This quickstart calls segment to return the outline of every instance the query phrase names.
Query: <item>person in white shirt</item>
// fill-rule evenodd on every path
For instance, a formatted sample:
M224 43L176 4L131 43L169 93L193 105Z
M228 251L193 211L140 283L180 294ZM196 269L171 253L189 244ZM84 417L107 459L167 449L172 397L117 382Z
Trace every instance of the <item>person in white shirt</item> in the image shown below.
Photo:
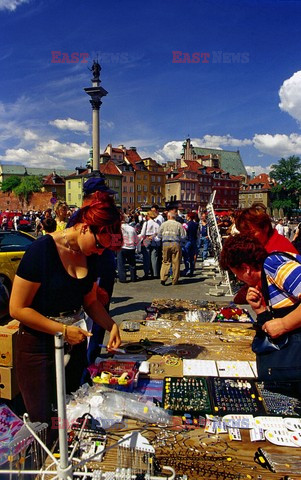
M154 221L160 226L165 220L165 219L161 213L159 211L159 206L157 204L153 204L150 210L156 214L156 218L154 218Z
M141 279L155 278L159 278L158 261L158 239L156 239L159 229L159 225L154 221L157 216L153 211L149 211L146 216L146 220L143 225L140 236L141 242L141 252L143 256L143 263L144 275Z
M19 215L15 214L13 218L13 220L14 230L16 231L18 230L19 220Z
M160 239L156 239L157 252L157 270L158 276L161 269L162 261L162 242ZM159 211L159 207L157 204L153 204L151 208L151 212L152 211L156 214L156 218L154 218L154 220L159 226L160 227L163 222L167 220L166 219Z
M127 215L123 215L123 220L121 225L121 229L123 240L122 246L121 250L117 253L117 260L118 278L121 283L126 283L126 264L128 263L130 271L131 282L135 282L137 280L136 269L136 262L135 253L136 247L138 243L138 237L135 228L131 226L127 223L128 219Z
M279 219L279 220L275 228L276 228L276 229L279 234L284 236L284 232L283 219Z

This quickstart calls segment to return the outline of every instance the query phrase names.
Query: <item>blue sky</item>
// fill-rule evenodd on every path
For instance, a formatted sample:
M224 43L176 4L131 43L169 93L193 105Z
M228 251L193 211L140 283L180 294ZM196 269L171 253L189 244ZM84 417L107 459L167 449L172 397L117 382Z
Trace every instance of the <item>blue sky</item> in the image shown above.
M108 92L101 108L101 150L108 144L136 146L141 156L151 156L161 161L172 160L178 157L183 140L189 135L194 145L235 150L239 149L243 160L249 171L265 171L283 156L301 155L301 21L301 2L278 0L149 0L145 2L133 0L63 0L0 0L0 163L19 163L34 167L73 168L88 161L91 140L91 106L83 88L91 85L89 68L98 53L102 69L101 75L102 85ZM88 63L70 63L62 62L64 52L70 58L72 53L88 54ZM53 52L62 52L56 56L61 62L54 62ZM193 52L198 62L191 63Z

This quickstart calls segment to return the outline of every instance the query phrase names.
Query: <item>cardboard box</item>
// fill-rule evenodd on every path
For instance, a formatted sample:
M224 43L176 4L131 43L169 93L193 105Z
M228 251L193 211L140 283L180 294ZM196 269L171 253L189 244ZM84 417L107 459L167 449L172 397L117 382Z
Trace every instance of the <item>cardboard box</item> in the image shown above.
M16 371L14 368L6 367L0 367L0 399L5 399L10 400L14 398L19 392L19 388L17 382L16 375Z
M13 320L8 323L0 327L0 366L11 367L15 364L13 360L15 348L16 339L19 327L19 323L17 320Z

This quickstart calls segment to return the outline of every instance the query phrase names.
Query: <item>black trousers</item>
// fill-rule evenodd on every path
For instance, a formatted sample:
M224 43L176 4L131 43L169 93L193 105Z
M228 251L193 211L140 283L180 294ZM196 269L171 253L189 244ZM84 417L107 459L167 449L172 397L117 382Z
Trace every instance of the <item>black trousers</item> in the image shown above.
M16 361L17 379L27 412L31 422L39 421L48 423L51 428L53 414L52 405L56 405L56 383L55 366L54 337L28 328L21 325L17 338ZM71 348L70 359L65 369L66 379L66 392L69 393L76 391L79 387L82 374L86 364L86 356L87 344L84 342Z

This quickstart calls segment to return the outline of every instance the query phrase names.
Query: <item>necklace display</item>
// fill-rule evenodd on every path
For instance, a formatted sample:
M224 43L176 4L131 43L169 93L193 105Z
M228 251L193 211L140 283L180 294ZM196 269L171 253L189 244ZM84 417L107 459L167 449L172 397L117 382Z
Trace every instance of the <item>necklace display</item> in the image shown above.
M65 245L70 252L74 254L78 254L82 252L81 251L80 249L76 249L72 248L66 236L65 230L63 230L61 231L64 241L65 241Z

